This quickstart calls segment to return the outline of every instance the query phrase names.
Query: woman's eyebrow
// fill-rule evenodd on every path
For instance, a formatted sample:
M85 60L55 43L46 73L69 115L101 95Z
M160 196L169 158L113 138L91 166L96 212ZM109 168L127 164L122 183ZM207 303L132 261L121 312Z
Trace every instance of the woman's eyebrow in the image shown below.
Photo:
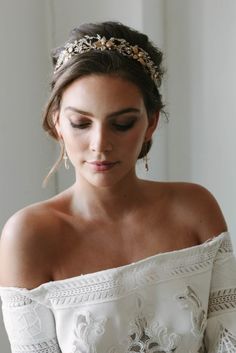
M114 112L111 113L106 116L109 118L117 116L128 113L139 113L141 112L140 109L129 107L128 108L122 109L118 111Z
M141 113L140 109L135 108L131 107L127 107L129 108L125 108L118 111L113 112L108 114L107 117L110 118L124 114L129 113ZM68 106L64 108L64 112L65 111L69 110L77 113L82 115L94 117L94 115L92 113L81 110L71 106Z

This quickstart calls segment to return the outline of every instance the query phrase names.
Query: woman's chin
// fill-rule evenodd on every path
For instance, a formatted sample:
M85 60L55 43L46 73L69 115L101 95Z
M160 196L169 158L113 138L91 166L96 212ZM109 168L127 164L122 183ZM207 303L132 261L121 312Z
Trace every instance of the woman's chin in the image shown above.
M83 183L92 185L93 186L99 188L112 188L116 186L121 183L123 179L126 179L126 175L121 174L117 173L116 174L107 172L103 173L97 173L86 175L81 175L78 177L78 181L83 179ZM127 179L126 182L127 184Z

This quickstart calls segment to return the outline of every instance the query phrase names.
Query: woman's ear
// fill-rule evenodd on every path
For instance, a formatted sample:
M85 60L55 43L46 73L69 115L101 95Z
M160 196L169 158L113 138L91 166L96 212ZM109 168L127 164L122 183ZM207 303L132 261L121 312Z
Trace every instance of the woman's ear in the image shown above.
M159 119L159 112L160 111L156 112L148 119L149 121L148 120L148 125L145 136L145 141L150 141L154 132L156 129Z
M58 140L61 140L62 138L62 136L60 126L59 117L59 113L58 111L54 113L52 118L53 122L53 126L54 125Z

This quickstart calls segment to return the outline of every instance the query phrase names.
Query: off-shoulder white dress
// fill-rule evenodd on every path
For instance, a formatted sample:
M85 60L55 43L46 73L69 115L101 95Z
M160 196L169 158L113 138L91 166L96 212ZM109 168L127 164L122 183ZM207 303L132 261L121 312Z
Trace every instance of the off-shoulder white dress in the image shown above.
M181 250L158 254L128 265L70 278L45 283L31 290L13 287L0 287L4 322L13 353L144 353L170 352L181 353L236 353L236 262L232 249L229 233L225 232L203 244Z

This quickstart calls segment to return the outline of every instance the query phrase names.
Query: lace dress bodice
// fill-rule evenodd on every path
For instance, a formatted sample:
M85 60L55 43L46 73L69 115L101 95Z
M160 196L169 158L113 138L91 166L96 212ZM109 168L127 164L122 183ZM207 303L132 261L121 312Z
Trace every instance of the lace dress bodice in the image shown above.
M34 289L11 287L0 287L4 322L13 353L172 353L236 353L236 262L233 252L229 233L225 232L205 243L185 249L155 255L131 264L62 280L47 282Z

